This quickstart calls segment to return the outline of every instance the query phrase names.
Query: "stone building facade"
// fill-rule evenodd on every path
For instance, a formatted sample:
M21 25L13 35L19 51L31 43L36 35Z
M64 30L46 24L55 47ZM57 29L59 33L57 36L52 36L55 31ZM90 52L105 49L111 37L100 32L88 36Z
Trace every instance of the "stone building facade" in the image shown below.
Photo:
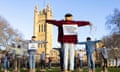
M51 10L50 5L47 5L47 7L39 11L38 9L38 5L36 5L34 11L34 36L36 36L36 39L40 41L47 41L47 44L40 44L38 49L37 52L39 54L41 54L43 51L47 54L49 54L52 49L52 42L53 38L52 40L53 26L51 24L47 24L46 21L46 19L52 19L53 17L52 11Z

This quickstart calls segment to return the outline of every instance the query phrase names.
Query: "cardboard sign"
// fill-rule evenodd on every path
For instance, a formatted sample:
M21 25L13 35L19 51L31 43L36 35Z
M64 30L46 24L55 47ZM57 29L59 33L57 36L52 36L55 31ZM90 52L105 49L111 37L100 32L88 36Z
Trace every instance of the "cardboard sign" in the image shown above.
M31 50L32 49L33 50L34 49L35 51L38 47L38 43L29 43L29 45L28 49Z
M78 31L78 26L74 24L70 25L65 25L64 23L63 27L63 31L64 35L77 35Z

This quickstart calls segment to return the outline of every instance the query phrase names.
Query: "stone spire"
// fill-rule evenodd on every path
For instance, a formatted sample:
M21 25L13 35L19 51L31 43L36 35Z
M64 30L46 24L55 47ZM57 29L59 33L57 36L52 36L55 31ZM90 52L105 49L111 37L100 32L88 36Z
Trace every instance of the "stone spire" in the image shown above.
M47 10L50 11L51 11L50 4L47 5Z
M35 7L34 11L37 12L38 12L38 4L36 4Z
M36 24L37 26L38 18L38 13L39 15L38 10L38 4L35 5L34 14L34 30L36 31L34 31L34 35L37 36L36 33L38 32L35 30L36 28L37 30Z
M48 4L46 10L48 16L52 16L52 11L50 5L51 4Z

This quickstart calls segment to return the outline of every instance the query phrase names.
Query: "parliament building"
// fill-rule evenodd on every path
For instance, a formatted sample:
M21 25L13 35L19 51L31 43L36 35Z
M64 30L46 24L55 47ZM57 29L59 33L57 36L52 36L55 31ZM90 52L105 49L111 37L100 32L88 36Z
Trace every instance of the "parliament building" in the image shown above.
M38 9L38 5L36 5L34 11L34 36L36 36L36 40L41 41L47 41L47 44L40 44L38 49L37 52L39 54L42 52L46 52L46 54L49 54L50 50L51 52L52 46L52 42L53 38L52 40L53 26L51 24L47 24L46 21L46 19L52 19L53 17L52 11L51 10L50 5L47 5L47 7L39 11Z

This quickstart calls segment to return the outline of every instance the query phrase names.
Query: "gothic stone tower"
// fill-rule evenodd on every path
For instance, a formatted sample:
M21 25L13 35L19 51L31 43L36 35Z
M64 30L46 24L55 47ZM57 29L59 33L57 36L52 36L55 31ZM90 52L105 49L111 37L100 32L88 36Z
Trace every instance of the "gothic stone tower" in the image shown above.
M40 44L38 49L37 52L39 54L44 51L45 52L47 53L45 54L49 54L49 53L52 48L52 32L53 34L52 25L50 24L46 24L45 20L48 19L52 19L53 15L52 17L52 12L49 4L48 3L47 7L42 10L39 11L38 9L38 5L35 6L34 13L34 36L38 37L36 39L40 41L45 41L45 40L49 43L45 44Z

